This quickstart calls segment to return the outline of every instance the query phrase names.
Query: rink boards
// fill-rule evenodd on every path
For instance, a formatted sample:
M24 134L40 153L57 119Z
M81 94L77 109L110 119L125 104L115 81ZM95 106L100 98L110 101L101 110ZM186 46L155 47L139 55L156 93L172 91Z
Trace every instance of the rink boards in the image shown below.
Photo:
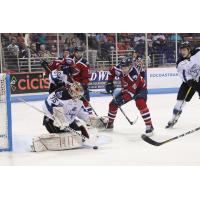
M179 77L178 76L177 71L175 67L165 67L161 68L149 68L147 71L147 85L149 94L160 94L177 93L179 87L181 83L181 81ZM104 92L104 85L107 79L107 76L106 71L102 71L104 72L99 72L93 73L92 80L91 79L92 84L90 84L94 87L91 87L93 91L99 90L103 90ZM28 93L20 94L20 97L24 98L27 101L33 101L42 100L46 98L48 93L46 92L38 92L36 93ZM12 102L18 102L19 95L12 95ZM90 92L91 97L105 96L105 95ZM99 89L95 89L95 84L101 85L97 87Z

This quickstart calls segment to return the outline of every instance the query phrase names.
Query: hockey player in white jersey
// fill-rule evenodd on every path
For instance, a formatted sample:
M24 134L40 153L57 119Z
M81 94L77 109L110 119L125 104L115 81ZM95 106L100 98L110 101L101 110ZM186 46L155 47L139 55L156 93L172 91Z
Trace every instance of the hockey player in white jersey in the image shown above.
M196 91L200 94L200 80L199 82L200 74L200 48L192 49L190 43L186 41L187 42L182 42L180 46L180 50L181 56L177 62L177 69L179 77L181 78L183 82L182 83L180 87L178 92L176 105L174 106L172 119L169 121L166 127L167 128L173 127L177 122L182 112L183 107L185 106L186 102L189 102L192 98Z
M82 146L82 138L89 138L89 134L87 130L84 125L77 124L77 118L82 120L86 123L96 128L101 127L102 122L101 122L100 118L89 114L85 112L83 106L83 102L79 99L84 95L84 91L80 83L75 82L70 85L62 87L51 93L45 101L43 105L43 110L45 114L43 121L43 125L45 126L47 130L50 134L46 134L33 140L33 151L56 150L61 150L75 148ZM82 137L76 134L77 131L81 133ZM50 140L51 138L51 142L47 142ZM63 142L62 144L61 139Z

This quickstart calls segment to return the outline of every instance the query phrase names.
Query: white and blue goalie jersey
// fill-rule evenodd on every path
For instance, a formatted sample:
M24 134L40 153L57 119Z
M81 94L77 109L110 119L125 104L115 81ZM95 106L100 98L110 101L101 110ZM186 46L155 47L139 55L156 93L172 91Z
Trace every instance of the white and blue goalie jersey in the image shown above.
M43 105L43 110L46 114L46 116L52 119L53 119L53 107L63 107L64 111L64 114L69 124L71 124L75 119L77 116L80 120L81 119L86 122L89 120L89 115L88 113L84 111L83 104L83 103L81 100L77 99L76 100L72 99L68 92L66 88L60 88L50 94L45 101Z

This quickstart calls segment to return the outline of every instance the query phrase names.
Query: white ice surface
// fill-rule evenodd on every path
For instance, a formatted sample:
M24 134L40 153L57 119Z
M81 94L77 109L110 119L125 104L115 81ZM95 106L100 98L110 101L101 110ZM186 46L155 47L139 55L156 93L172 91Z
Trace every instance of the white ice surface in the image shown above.
M29 147L32 137L46 132L45 128L42 125L42 114L34 110L23 103L12 103L12 109L13 131L14 150L12 153L6 152L0 152L0 165L200 165L200 132L194 133L177 140L161 146L157 147L145 143L140 137L144 132L145 126L135 105L134 101L127 103L123 108L130 118L134 119L138 114L139 118L137 122L134 126L130 126L119 110L115 123L114 131L110 132L98 132L100 146L98 150L88 149L84 149L50 152L35 153L29 152ZM176 94L149 95L148 102L155 130L155 135L153 138L160 141L183 133L189 130L200 126L200 119L199 115L200 105L200 101L197 95L193 97L192 101L187 104L179 121L173 129L167 130L164 127L169 119L171 118L172 109L176 101ZM91 99L91 103L99 115L107 115L108 104L112 97L95 97ZM42 102L29 102L40 109Z

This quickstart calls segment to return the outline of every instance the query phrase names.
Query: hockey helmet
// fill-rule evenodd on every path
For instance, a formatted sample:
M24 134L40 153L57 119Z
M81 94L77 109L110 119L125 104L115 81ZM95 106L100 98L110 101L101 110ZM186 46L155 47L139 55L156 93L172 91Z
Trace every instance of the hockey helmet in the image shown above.
M132 59L128 57L124 58L123 58L120 63L120 66L123 67L129 67L132 63Z
M185 42L181 42L180 47L180 49L187 48L190 52L191 50L191 46L189 42L190 41L183 41Z

